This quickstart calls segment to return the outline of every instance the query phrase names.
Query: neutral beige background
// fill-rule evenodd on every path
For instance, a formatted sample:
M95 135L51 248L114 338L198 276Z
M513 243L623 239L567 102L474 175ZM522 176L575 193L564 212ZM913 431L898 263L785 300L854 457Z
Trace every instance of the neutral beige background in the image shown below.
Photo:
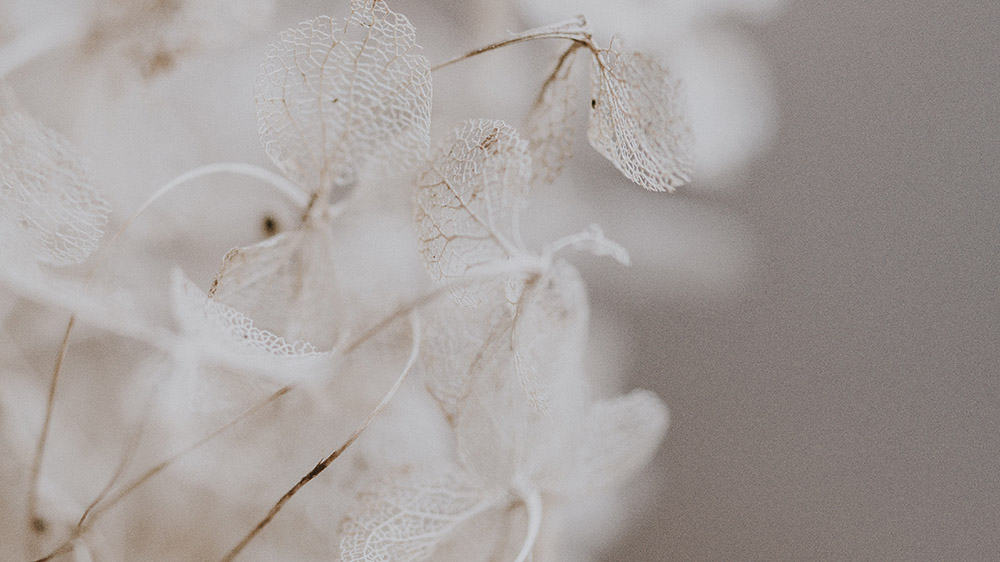
M757 270L732 300L665 305L654 313L637 309L637 349L645 359L633 383L656 389L672 406L673 426L653 469L663 483L652 512L636 514L640 521L607 560L728 559L996 559L1000 554L1000 386L998 369L1000 174L1000 2L876 2L839 0L835 2L799 1L770 25L748 29L773 64L782 119L774 150L750 170L746 188L704 202L740 217L756 235ZM635 302L607 291L594 297L609 307Z

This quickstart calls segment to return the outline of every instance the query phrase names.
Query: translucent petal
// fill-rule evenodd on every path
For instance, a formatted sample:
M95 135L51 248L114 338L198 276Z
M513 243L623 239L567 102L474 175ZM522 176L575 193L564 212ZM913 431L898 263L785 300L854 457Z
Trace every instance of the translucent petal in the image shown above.
M326 224L319 221L310 221L300 229L282 233L251 246L234 249L227 254L209 292L212 298L249 316L262 327L291 339L306 340L323 349L331 349L335 343L342 325L343 303L338 290L330 230Z
M208 297L179 271L175 269L172 280L173 310L181 331L187 339L202 342L205 347L216 349L225 357L229 351L233 357L240 357L247 362L269 356L281 358L307 357L320 355L311 343L288 340L273 333L256 327L250 318L230 307ZM247 357L248 353L258 357Z
M582 369L581 360L586 342L589 319L589 304L584 284L577 270L566 262L557 262L550 270L529 283L517 307L511 335L510 347L516 373L532 404L543 409L562 386L578 384L575 380Z
M425 154L428 147L431 99L431 75L427 59L418 53L414 28L404 16L392 12L381 0L353 0L347 22L321 16L288 30L268 50L256 87L259 129L266 150L279 168L308 192L323 193L352 186L360 176L380 175L387 162L403 168Z
M573 429L572 439L566 441L563 449L553 456L556 460L542 479L546 490L572 496L622 484L647 464L662 441L668 426L669 416L667 407L655 393L643 390L635 390L628 394L594 403L585 421Z
M460 305L449 299L441 299L424 310L422 317L426 326L421 355L418 360L419 369L424 375L428 389L450 421L454 421L470 391L473 375L481 370L481 362L489 356L488 352L495 343L509 341L511 324L510 313L505 315L503 310L484 306L472 308Z
M679 101L678 87L665 68L653 59L638 52L621 52L611 49L601 51L594 59L593 88L588 138L593 147L612 162L627 177L644 188L654 191L672 191L690 180L691 158L690 154L691 134Z
M576 108L573 103L577 90L573 81L573 66L578 57L574 56L580 45L574 43L561 57L556 67L545 83L527 119L526 130L533 167L532 178L532 185L550 184L556 179L572 155L574 132L571 121L576 112Z
M525 253L519 241L518 217L530 182L530 158L527 151L527 145L511 127L500 121L473 120L466 122L453 131L443 144L436 157L418 179L415 216L420 251L429 272L435 280L459 279L465 277L474 269Z
M82 262L97 248L111 208L92 184L82 158L66 139L23 113L0 110L0 251L9 256L59 266Z
M346 562L403 561L426 560L433 554L437 546L448 538L449 534L465 521L495 504L497 500L459 474L453 473L431 478L411 476L383 483L359 495L356 511L344 520L341 527L341 560Z
M504 298L497 307L484 303L476 307L468 307L448 301L441 301L425 310L427 328L420 364L428 389L453 424L467 402L477 391L491 396L501 387L515 394L510 400L525 402L533 408L544 408L554 395L567 393L559 388L561 383L578 386L574 378L581 369L580 361L586 338L589 308L583 283L575 269L564 262L558 262L545 274L531 278L525 283L519 298L512 305Z

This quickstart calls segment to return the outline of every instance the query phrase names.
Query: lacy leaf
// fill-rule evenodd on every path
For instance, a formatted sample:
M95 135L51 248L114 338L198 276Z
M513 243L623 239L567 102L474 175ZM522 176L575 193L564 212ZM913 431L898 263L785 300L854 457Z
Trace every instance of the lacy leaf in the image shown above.
M350 187L362 176L391 162L401 168L423 156L428 148L431 98L431 77L429 65L415 41L415 30L405 16L392 12L382 0L352 0L350 14L345 22L325 16L301 23L297 28L287 30L268 50L256 87L259 127L265 149L279 168L308 192L323 193Z
M418 178L415 215L420 251L429 272L435 280L464 279L474 269L496 264L504 259L526 254L519 242L518 219L530 181L530 160L526 144L514 129L501 121L474 120L466 122L453 131L427 169Z
M644 188L654 191L672 191L690 180L691 158L690 154L691 132L680 105L677 86L665 68L653 59L639 52L622 52L609 49L600 51L594 58L595 67L592 79L592 108L588 133L589 140L593 147L612 162L627 177Z
M6 254L37 262L60 266L82 262L97 248L111 208L92 184L83 159L65 138L21 112L6 112L0 107L0 235L0 246Z
M342 522L341 529L341 560L348 562L415 561L428 559L453 530L467 520L496 503L483 489L469 484L461 475L454 473L425 479L411 476L400 482L386 482L358 496L358 510Z

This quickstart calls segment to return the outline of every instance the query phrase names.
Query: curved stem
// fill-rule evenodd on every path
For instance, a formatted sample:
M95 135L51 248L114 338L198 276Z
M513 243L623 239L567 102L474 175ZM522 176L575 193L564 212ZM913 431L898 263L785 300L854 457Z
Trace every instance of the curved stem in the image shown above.
M397 379L379 403L368 415L362 423L348 439L337 449L321 461L308 473L304 476L278 500L263 519L234 547L222 558L223 562L231 562L263 528L267 526L274 517L293 496L313 479L326 469L354 443L373 421L388 405L401 386L414 365L419 354L421 335L420 325L417 315L411 316L412 344L411 351L403 370Z
M542 505L540 493L536 490L520 493L527 509L529 519L528 524L528 530L520 552L514 562L524 562L529 559L537 539L540 530L542 518Z
M123 224L113 237L109 240L109 245L118 239L129 226L154 203L172 190L189 181L203 176L220 173L229 173L257 178L273 187L297 206L304 207L309 204L309 196L297 186L282 176L259 166L242 163L214 163L195 168L178 176L154 192Z
M132 223L154 203L172 190L185 183L202 176L219 173L231 173L255 177L274 187L296 205L303 206L308 203L308 196L299 188L280 175L255 165L240 163L215 163L198 167L180 175L164 185L145 201L133 215L127 219L119 229L110 239L105 249L114 244ZM28 497L28 513L30 526L36 530L44 528L44 522L39 519L37 512L37 490L40 471L54 407L54 400L61 368L68 346L69 339L75 320L73 314L67 324L50 383L42 432L37 443L31 473ZM88 273L87 282L91 281L101 263L97 261ZM81 525L87 514L86 510L81 520ZM93 504L87 510L93 509Z
M87 531L103 513L116 505L133 491L181 458L212 440L229 428L250 417L265 406L292 390L294 386L286 386L279 390L264 401L253 406L246 410L237 417L191 445L161 462L113 494L103 503L94 508L84 523L76 529L71 537L54 551L38 561L49 560L70 550L72 541ZM500 268L487 274L477 275L441 286L401 306L335 352L346 355L352 352L400 318L416 310L433 302L449 291L469 285L477 280L507 273L523 271L523 267L515 264ZM391 391L393 394L406 376L406 370ZM338 455L358 437L358 432L350 442L333 454ZM412 362L416 356L411 353Z
M493 50L519 43L541 39L562 39L576 42L596 53L598 49L592 39L585 20L582 15L570 20L525 31L508 38L478 48L433 66L430 70L435 71L451 65Z
M46 409L41 433L37 442L31 467L28 497L28 518L31 528L37 533L43 532L45 528L45 522L39 516L37 511L38 487L43 459L55 403L55 397L61 368L68 346L69 339L75 320L75 316L71 316L68 322L56 360L49 386L46 404Z

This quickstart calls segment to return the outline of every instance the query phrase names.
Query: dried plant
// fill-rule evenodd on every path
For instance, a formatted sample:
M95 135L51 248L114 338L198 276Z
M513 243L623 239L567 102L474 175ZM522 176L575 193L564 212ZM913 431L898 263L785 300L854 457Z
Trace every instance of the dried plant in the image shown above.
M58 351L26 495L30 525L25 550L45 560L69 553L85 559L112 535L97 528L131 496L140 494L167 470L294 392L310 398L273 427L294 448L297 433L317 419L334 419L338 427L324 428L323 457L277 497L249 498L243 510L252 519L228 551L198 555L234 559L254 542L267 543L270 524L282 516L310 518L294 501L307 486L317 491L306 500L337 506L336 517L321 519L344 561L546 559L542 536L559 531L545 517L582 495L615 488L643 467L659 445L667 425L667 408L654 394L639 390L608 400L594 391L586 373L590 311L584 281L566 257L572 249L629 263L628 252L593 226L532 249L522 239L521 222L535 190L546 189L566 167L577 135L571 116L589 106L587 137L593 147L633 182L651 191L671 191L689 180L688 137L677 86L663 66L641 53L596 44L583 17L514 35L433 67L421 53L412 23L381 0L352 0L346 18L317 17L286 31L268 49L257 80L255 97L261 143L282 176L248 164L214 163L185 172L161 187L128 219L95 258L110 210L69 142L24 113L5 89L0 92L0 244L8 273L0 279L21 297L72 313ZM207 293L176 266L156 297L168 311L162 316L134 312L143 295L128 293L102 276L128 228L162 197L196 178L222 173L250 176L271 185L296 208L299 224L228 252ZM59 381L76 321L106 330L144 346L148 356L138 372L154 379L113 474L73 522L38 501L49 485L42 462ZM473 119L459 124L431 151L432 71L486 52L538 38L567 41L527 117L525 138L503 120ZM366 261L378 259L362 235L343 227L356 214L370 221L393 220L391 183L411 185L412 198L399 205L413 218L413 249L396 268L422 265L430 276L403 288L391 273L363 286L342 247L344 232L353 233ZM128 43L144 30L164 34L156 42L199 36L197 10L217 3L159 3L137 30L124 24L137 17L130 6L116 5L97 41ZM213 419L182 446L156 449L141 470L135 468L148 432L170 435L177 428L152 414L156 402L181 403L195 420ZM391 440L422 420L429 426L418 448L446 451L432 459L402 452ZM593 87L588 97L574 79L575 60L589 55ZM239 471L208 470L204 486L224 489ZM340 468L338 485L324 489L316 479L332 466ZM280 459L263 470L269 485L289 468ZM236 450L258 452L252 437L243 436ZM393 413L398 393L410 407ZM57 269L77 264L76 274L60 275ZM255 460L238 457L236 464L247 470ZM298 557L293 544L280 557ZM350 450L355 460L335 463Z

